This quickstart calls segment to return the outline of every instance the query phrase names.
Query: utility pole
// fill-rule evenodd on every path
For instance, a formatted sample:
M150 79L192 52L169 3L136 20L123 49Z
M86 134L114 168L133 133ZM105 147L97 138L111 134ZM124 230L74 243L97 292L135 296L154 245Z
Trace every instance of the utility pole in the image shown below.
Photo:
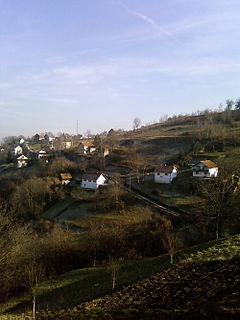
M77 121L77 137L78 135L78 119Z

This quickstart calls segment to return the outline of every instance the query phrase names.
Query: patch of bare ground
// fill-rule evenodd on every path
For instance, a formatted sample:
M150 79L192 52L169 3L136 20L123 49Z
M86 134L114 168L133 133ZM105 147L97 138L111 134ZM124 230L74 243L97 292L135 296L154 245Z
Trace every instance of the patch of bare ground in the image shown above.
M162 272L128 286L108 296L89 302L81 304L70 310L63 310L56 313L48 313L39 315L39 319L128 319L148 319L152 320L159 319L240 319L240 258L224 261L215 261L196 263L187 263L176 265Z

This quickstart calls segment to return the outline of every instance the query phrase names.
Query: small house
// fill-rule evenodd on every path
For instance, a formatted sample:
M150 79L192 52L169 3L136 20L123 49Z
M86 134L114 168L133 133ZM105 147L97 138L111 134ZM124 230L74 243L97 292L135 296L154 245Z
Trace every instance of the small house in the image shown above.
M70 149L71 148L73 144L72 141L65 141L65 149Z
M61 173L60 176L61 176L62 184L66 185L69 184L72 178L72 175L69 173Z
M16 146L15 148L13 148L12 152L15 156L23 154L22 153L22 147L20 145Z
M88 141L85 141L81 142L78 146L78 152L82 154L88 154L96 151L96 147L92 144L93 143Z
M38 133L34 135L34 140L37 142L43 140L44 140L44 135L42 133Z
M207 177L216 177L218 174L218 168L216 164L210 160L203 160L205 161L201 161L192 166L192 169L193 177L198 177L202 178Z
M158 166L157 166L154 172L154 182L157 183L163 183L170 184L174 178L176 178L178 173L177 168L176 166L172 165L160 165Z
M27 166L28 158L26 156L22 155L18 157L17 160L17 164L16 162L17 168L27 167L25 166Z
M91 189L98 189L100 185L103 185L106 181L107 180L104 176L103 174L99 173L87 173L83 175L81 185L82 188Z
M103 155L105 158L108 154L109 156L109 149L105 147L104 149L103 147Z
M40 151L39 151L38 155L38 159L44 159L46 162L47 164L49 161L49 157L51 156L47 153L45 152L47 151L42 150Z

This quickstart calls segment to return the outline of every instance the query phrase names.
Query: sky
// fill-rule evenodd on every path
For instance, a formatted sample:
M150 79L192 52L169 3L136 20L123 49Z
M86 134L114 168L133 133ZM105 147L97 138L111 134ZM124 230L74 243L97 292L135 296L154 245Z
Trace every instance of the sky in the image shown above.
M156 122L164 115L186 114L207 108L215 108L229 98L235 100L240 97L240 0L67 0L0 0L0 138L11 135L20 135L31 136L38 132L50 131L54 133L63 132L76 133L78 120L79 133L83 134L88 130L97 133L114 128L131 129L135 117L139 117L143 125Z

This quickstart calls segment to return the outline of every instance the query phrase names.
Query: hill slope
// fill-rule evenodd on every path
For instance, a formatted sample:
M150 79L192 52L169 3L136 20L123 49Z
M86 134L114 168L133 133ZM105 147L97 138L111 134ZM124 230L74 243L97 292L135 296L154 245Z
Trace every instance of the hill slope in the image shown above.
M179 251L175 256L175 261L182 261L182 263L169 268L169 258L166 254L158 257L126 262L120 266L117 282L120 286L133 282L140 278L145 278L111 295L89 302L80 302L92 299L94 289L94 296L102 296L111 290L111 279L106 267L92 268L72 271L54 280L45 282L38 287L37 306L38 311L47 302L49 312L41 311L37 319L113 319L133 319L137 318L158 319L158 316L168 319L173 315L180 318L187 316L196 318L201 311L201 318L206 312L206 317L220 319L222 314L230 319L235 315L239 316L240 299L239 294L240 278L239 274L240 260L240 234L226 239L216 240ZM20 300L15 302L15 312L23 312L23 305L31 310L31 296L26 296L18 306ZM25 315L25 319L31 319L31 315Z
M240 262L240 258L223 261L219 260L199 263L186 263L177 265L170 268L149 278L142 280L119 291L110 296L79 305L70 311L61 311L54 314L44 314L39 317L41 319L52 319L52 315L55 319L163 319L170 319L174 318L183 319L239 319L240 315L240 295L239 288L240 278L239 274Z

